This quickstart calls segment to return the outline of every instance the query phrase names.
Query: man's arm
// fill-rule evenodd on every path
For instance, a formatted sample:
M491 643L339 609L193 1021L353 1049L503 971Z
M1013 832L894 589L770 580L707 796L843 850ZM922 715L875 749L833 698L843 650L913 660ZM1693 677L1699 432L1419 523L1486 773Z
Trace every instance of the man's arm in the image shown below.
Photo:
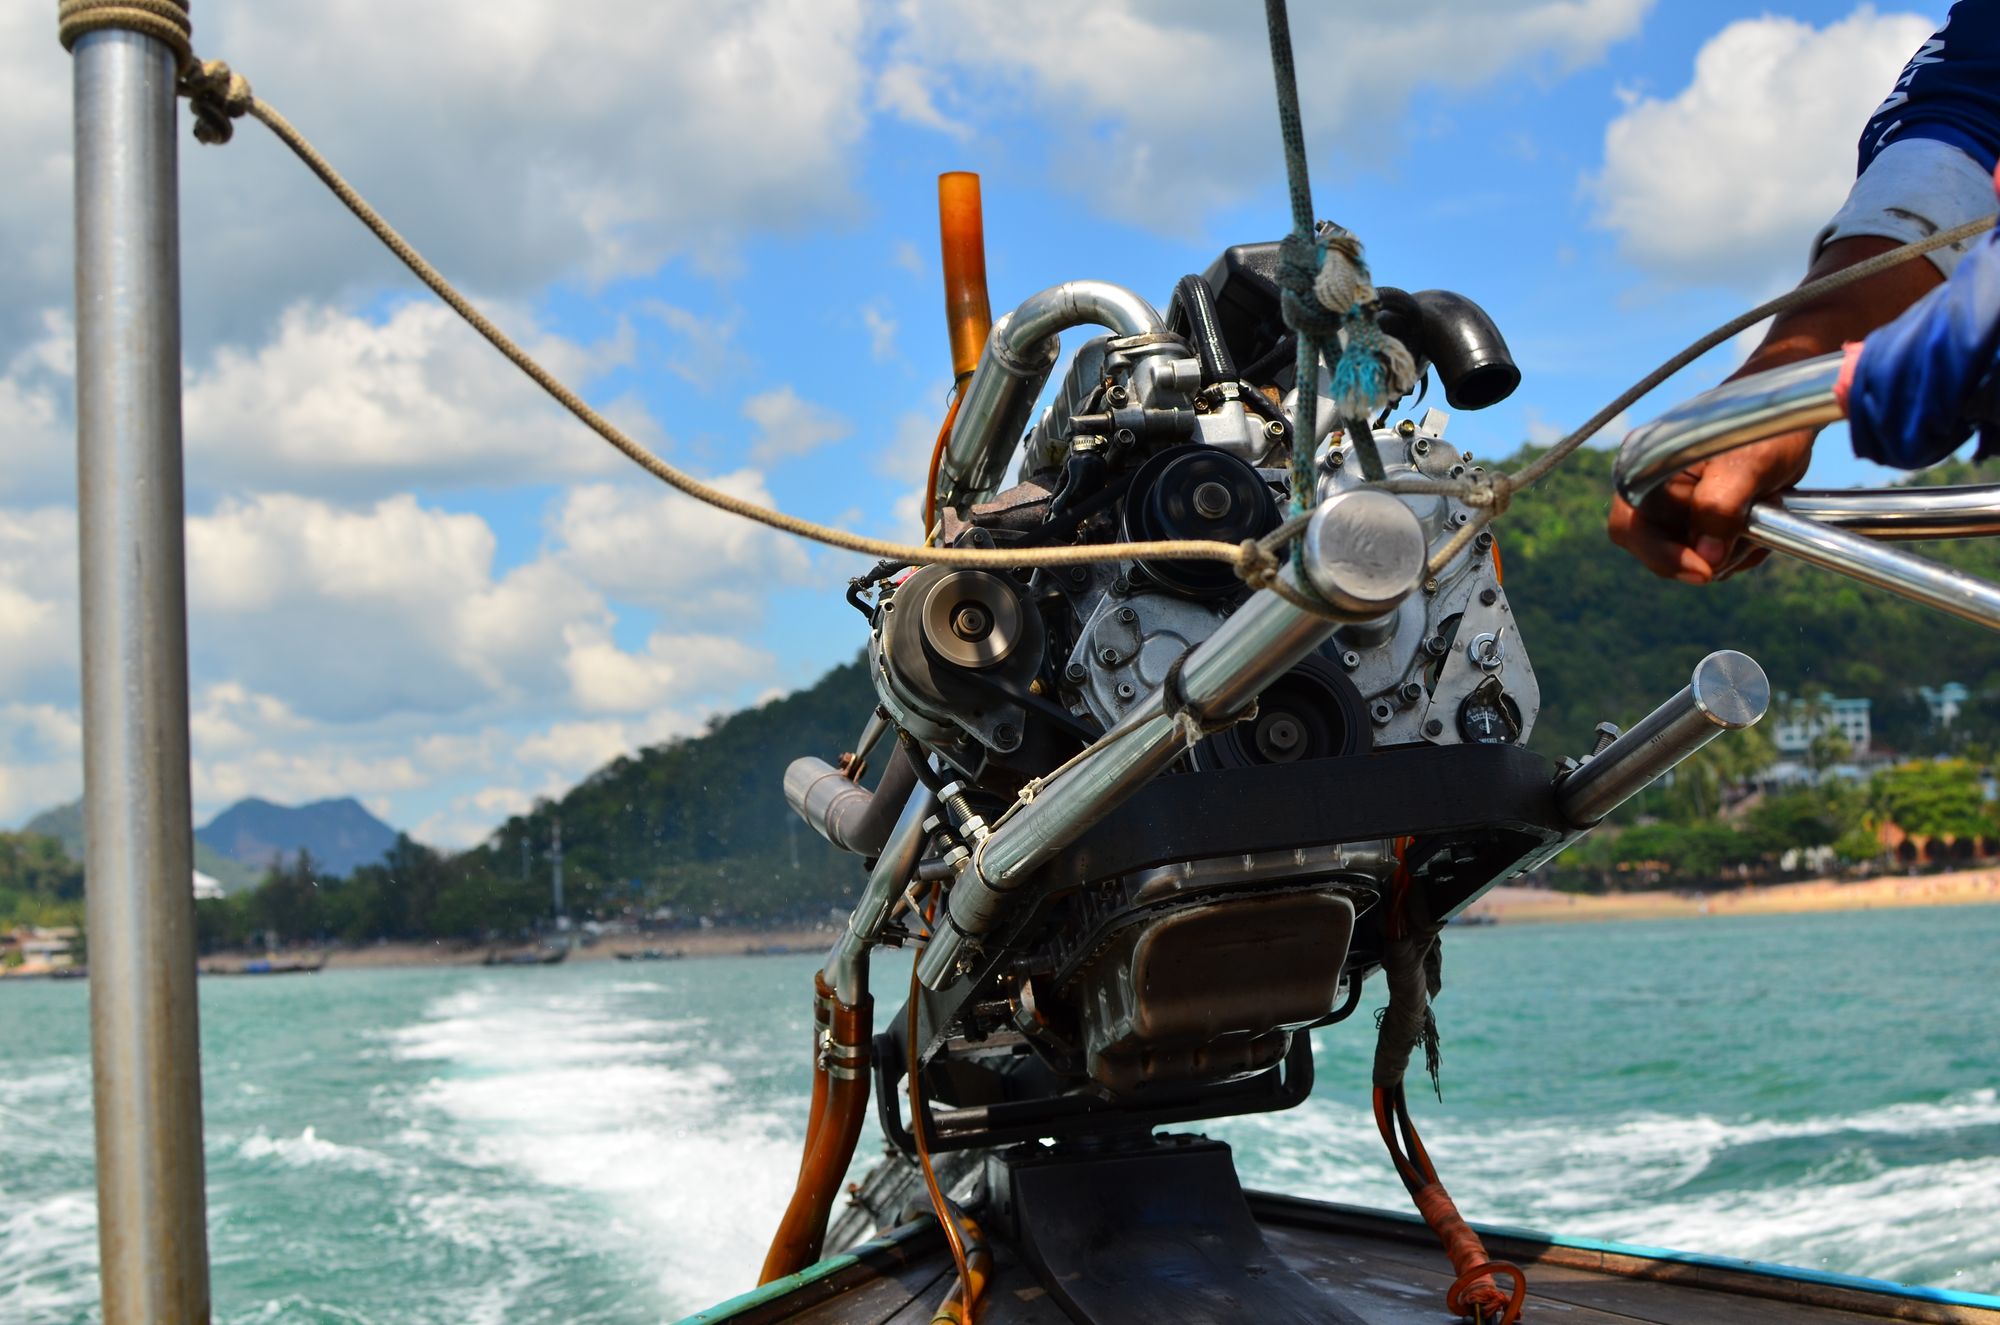
M1699 585L1762 559L1762 549L1738 547L1751 504L1797 484L1809 464L1815 431L1800 431L1730 452L1697 464L1656 491L1640 511L1615 497L1609 523L1610 537L1659 575ZM1896 316L1943 280L1937 265L1910 261L1833 292L1776 319L1761 343L1735 377L1836 351ZM1874 235L1837 239L1822 249L1806 275L1809 282L1898 246L1901 240Z

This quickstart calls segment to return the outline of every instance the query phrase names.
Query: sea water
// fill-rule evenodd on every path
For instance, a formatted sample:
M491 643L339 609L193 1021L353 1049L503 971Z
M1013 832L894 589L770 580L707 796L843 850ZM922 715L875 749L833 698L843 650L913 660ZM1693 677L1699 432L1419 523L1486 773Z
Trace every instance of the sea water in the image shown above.
M810 957L758 957L504 969L355 969L267 979L205 979L200 983L213 1295L221 1322L653 1322L672 1319L750 1286L796 1171L807 1093ZM1977 1291L2000 1290L2000 907L1450 931L1445 951L1443 1102L1413 1078L1412 1106L1437 1164L1469 1218ZM85 985L0 982L0 1323L88 1322L97 1314ZM1317 1033L1318 1090L1299 1110L1209 1126L1233 1144L1247 1183L1327 1199L1405 1208L1366 1108L1373 998L1348 1023ZM877 964L878 1002L895 1008L908 967L892 957Z

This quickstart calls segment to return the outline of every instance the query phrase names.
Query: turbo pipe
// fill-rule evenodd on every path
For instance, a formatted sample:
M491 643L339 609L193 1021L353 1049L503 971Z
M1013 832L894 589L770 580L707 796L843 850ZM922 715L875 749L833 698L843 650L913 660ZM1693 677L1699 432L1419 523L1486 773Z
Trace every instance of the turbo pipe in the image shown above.
M1730 649L1711 653L1697 664L1688 685L1556 784L1558 808L1577 829L1590 827L1725 731L1750 727L1764 716L1770 701L1769 681L1759 665L1747 655Z
M784 793L791 808L826 840L845 851L869 857L879 853L916 781L916 770L900 743L891 754L877 788L872 791L851 781L846 773L811 755L795 759L784 775Z
M1081 325L1102 325L1121 337L1161 332L1165 326L1158 312L1139 294L1107 282L1089 280L1067 282L1036 294L994 323L975 371L964 392L939 473L939 492L944 505L960 506L996 493L1038 398L1059 356L1059 332Z
M1346 620L1373 619L1394 608L1421 583L1427 549L1422 527L1406 504L1379 489L1359 489L1332 496L1318 508L1293 558L1311 586L1342 619L1299 608L1270 589L1260 590L1187 655L1179 677L1187 711L1212 721L1241 714L1261 691L1321 645ZM1012 812L980 842L951 889L947 908L918 964L919 981L934 992L950 982L969 943L1000 927L1025 879L1184 754L1186 742L1178 720L1169 712L1164 688L1149 695L1055 782Z
M1853 533L1823 525L1763 502L1751 510L1745 534L1755 542L1990 629L2000 630L2000 588L1963 572L1913 555L1879 545Z
M1873 539L1893 541L1983 537L2000 534L2000 485L1960 486L1841 490L1796 490L1782 494L1776 504L1792 515Z

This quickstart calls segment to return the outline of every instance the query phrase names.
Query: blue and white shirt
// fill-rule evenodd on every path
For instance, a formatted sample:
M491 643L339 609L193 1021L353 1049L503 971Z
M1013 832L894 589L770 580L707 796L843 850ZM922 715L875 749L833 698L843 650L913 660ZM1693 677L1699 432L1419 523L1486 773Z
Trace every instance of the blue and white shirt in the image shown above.
M1813 253L1836 239L1873 235L1905 243L1993 212L1993 176L2000 159L2000 0L1960 0L1951 7L1944 25L1920 47L1860 134L1857 180L1843 206L1816 238ZM1976 241L1965 241L1928 255L1947 278Z

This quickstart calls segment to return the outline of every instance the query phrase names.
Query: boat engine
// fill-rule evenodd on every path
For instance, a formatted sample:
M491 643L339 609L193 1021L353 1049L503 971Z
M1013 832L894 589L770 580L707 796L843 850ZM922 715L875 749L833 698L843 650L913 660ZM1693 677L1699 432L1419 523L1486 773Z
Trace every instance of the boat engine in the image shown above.
M821 1062L831 1095L868 1066L884 1130L896 1146L947 1151L1129 1130L1296 1105L1312 1087L1310 1029L1347 1017L1389 943L1388 912L1439 926L1493 884L1536 866L1697 745L1720 719L1598 753L1588 805L1558 787L1567 773L1525 747L1540 710L1539 687L1505 591L1494 533L1459 538L1476 513L1440 482L1479 474L1442 412L1342 429L1321 398L1313 437L1299 437L1294 344L1280 314L1275 244L1239 245L1176 286L1164 317L1130 290L1078 281L1041 293L992 324L937 465L935 542L996 553L980 566L880 564L854 581L848 596L870 619L866 656L880 705L843 768L809 756L787 771L790 803L829 840L872 861L868 888L822 977ZM1502 400L1520 377L1489 317L1463 295L1381 289L1380 320L1461 410ZM1206 540L1232 545L1269 536L1294 509L1314 512L1284 571L1324 598L1315 616L1248 587L1227 564L1155 556L1090 564L1009 566L1008 550ZM865 1045L842 1040L841 1017L865 1015L869 948L922 943L910 1004ZM1084 324L1105 330L1077 348L1044 410L1031 416L1058 360L1057 333ZM1310 451L1313 492L1294 494L1294 451ZM872 795L858 779L868 761L884 770Z

